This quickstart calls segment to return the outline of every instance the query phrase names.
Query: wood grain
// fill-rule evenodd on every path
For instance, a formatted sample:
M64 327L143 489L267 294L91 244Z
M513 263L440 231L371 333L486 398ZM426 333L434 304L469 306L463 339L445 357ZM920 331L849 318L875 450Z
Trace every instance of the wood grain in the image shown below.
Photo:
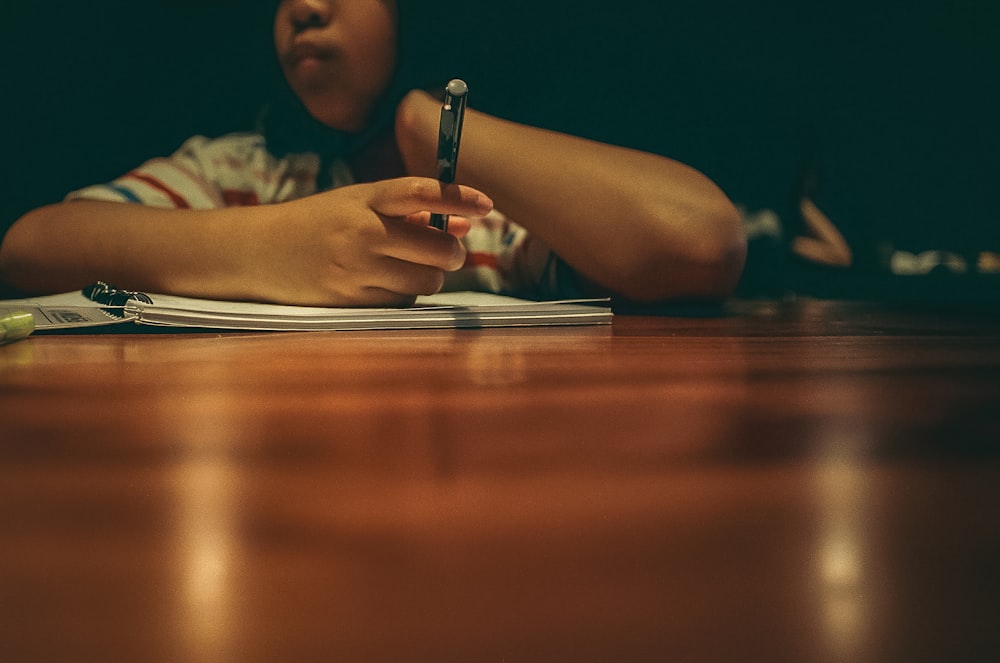
M613 327L356 333L40 335L0 349L0 658L6 661L757 660L786 661L993 660L1000 652L1000 320L994 313L896 311L837 302L739 303L710 315L618 315Z

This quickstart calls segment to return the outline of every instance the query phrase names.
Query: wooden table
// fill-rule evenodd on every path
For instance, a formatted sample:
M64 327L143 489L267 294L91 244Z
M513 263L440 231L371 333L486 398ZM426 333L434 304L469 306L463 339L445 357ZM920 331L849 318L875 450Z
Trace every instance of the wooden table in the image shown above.
M751 661L1000 661L1000 315L958 311L930 313L833 302L738 303L724 310L616 317L613 327L356 333L122 334L36 336L0 350L0 661Z

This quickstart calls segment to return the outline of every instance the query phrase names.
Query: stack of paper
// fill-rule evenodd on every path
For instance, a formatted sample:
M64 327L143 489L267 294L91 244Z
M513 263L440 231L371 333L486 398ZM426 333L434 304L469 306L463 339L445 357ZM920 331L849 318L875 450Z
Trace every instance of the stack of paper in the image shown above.
M515 326L588 325L610 324L612 316L609 301L605 299L535 301L486 293L468 292L443 293L418 298L414 306L407 308L331 308L292 306L209 300L158 294L146 294L147 303L138 298L114 305L93 301L80 291L64 294L17 300L0 300L0 311L24 310L33 313L37 330L73 328L126 323L179 327L236 330L317 330L334 331L388 329L509 327Z

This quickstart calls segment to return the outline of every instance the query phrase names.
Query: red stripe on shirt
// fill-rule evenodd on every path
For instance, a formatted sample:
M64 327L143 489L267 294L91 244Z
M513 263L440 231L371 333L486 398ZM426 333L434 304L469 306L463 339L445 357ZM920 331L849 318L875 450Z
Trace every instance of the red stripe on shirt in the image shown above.
M253 191L246 191L234 189L223 189L222 194L223 200L227 206L256 206L260 204L258 194Z
M496 254L485 252L468 252L464 265L466 267L486 267L495 270L499 268L498 258Z
M162 192L166 195L177 208L189 208L190 204L181 196L157 179L145 174L135 172L131 172L124 176L137 179Z

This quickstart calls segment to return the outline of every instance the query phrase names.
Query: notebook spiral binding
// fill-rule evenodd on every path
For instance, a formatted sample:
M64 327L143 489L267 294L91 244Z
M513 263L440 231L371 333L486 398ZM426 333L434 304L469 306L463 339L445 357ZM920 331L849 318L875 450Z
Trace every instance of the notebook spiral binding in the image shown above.
M122 310L129 301L133 300L148 304L153 303L150 297L143 292L120 289L101 281L99 281L86 287L82 291L85 296L107 308L103 308L106 314L123 319Z

